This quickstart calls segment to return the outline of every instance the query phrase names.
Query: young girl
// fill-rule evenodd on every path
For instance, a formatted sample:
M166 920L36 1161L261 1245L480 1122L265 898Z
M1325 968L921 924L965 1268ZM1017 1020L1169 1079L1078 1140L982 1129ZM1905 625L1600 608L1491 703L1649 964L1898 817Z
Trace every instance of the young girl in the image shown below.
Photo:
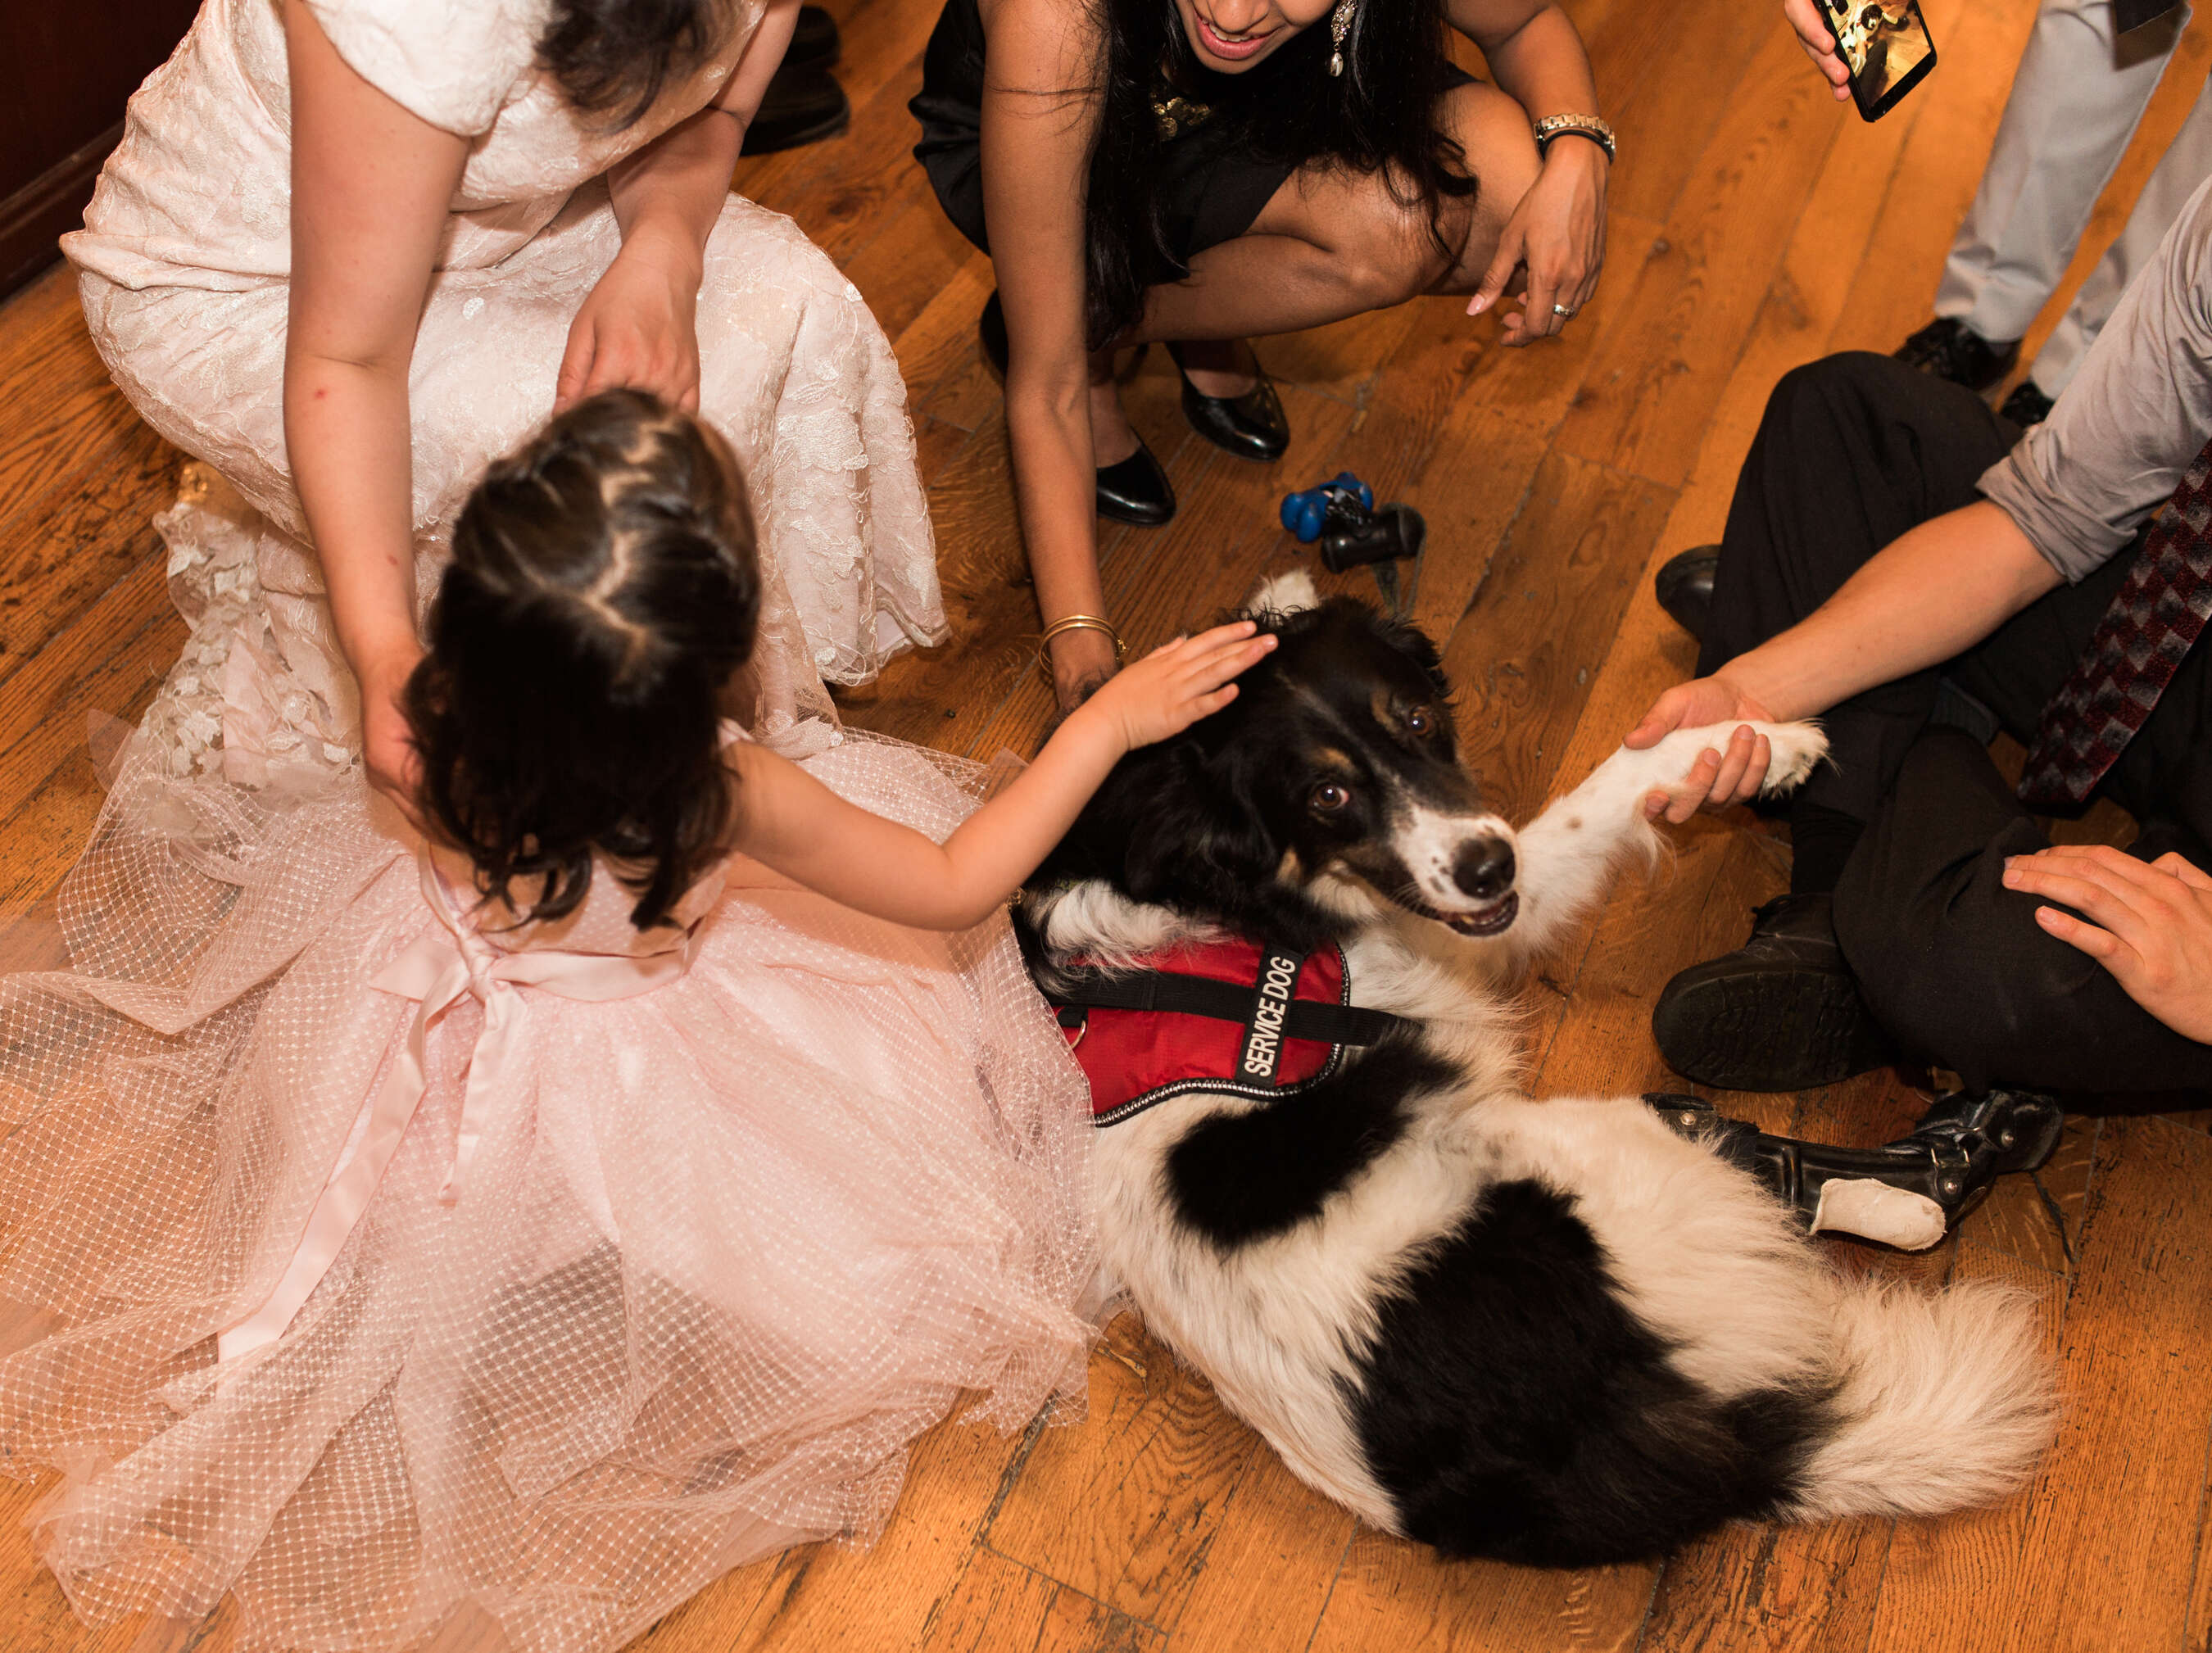
M363 781L278 812L248 789L165 780L152 751L128 763L62 905L74 970L0 981L0 1449L9 1468L62 1472L34 1516L40 1551L83 1614L203 1614L234 1590L252 1645L398 1649L464 1614L486 1614L514 1650L611 1649L730 1566L792 1541L879 1526L898 1487L906 1444L969 1389L1002 1427L1081 1386L1093 1292L1082 1084L997 912L1120 756L1218 708L1271 641L1231 625L1162 648L1087 702L1010 787L977 808L972 768L898 744L850 735L800 768L717 721L716 704L753 647L758 574L746 494L720 439L644 394L620 391L584 400L484 478L467 503L406 703L422 763L425 846Z

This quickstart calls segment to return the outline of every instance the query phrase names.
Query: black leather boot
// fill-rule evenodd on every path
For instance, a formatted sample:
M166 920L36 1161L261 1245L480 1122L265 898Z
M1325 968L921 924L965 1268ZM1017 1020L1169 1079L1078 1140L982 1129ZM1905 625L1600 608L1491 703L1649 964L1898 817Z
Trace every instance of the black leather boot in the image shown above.
M1119 462L1097 469L1096 509L1100 516L1141 526L1161 526L1172 520L1178 506L1170 478L1140 436L1135 452ZM978 323L981 346L1003 381L1011 352L1001 301L995 290L984 305Z
M1662 992L1653 1011L1654 1038L1669 1066L1686 1078L1719 1088L1767 1091L1805 1089L1826 1085L1889 1061L1889 1042L1866 1007L1834 935L1832 896L1825 893L1781 896L1754 910L1753 933L1743 947L1676 974Z
M1663 564L1655 576L1655 593L1662 609L1684 630L1702 644L1709 629L1720 549L1718 544L1705 544L1680 552Z
M1999 408L2000 416L2025 429L2041 422L2048 416L2056 402L2030 379L2022 380L2007 397Z
M2010 370L2019 354L2019 341L1992 343L1979 337L1955 318L1937 319L1911 336L1893 354L1894 358L1916 369L1979 392L1999 381Z
M1993 1089L1977 1096L1954 1091L1938 1097L1911 1135L1875 1148L1849 1148L1772 1135L1723 1115L1699 1097L1672 1093L1648 1093L1644 1099L1679 1133L1708 1142L1717 1153L1760 1179L1802 1216L1812 1231L1838 1233L1917 1251L1933 1245L1985 1198L1998 1175L2035 1170L2049 1160L2060 1138L2064 1115L2057 1098L2033 1091Z
M1184 371L1182 345L1170 343L1166 348L1182 375L1182 405L1188 422L1200 436L1237 457L1261 462L1273 462L1286 451L1291 437L1286 416L1270 379L1255 361L1255 384L1252 389L1235 398L1210 398L1199 391Z

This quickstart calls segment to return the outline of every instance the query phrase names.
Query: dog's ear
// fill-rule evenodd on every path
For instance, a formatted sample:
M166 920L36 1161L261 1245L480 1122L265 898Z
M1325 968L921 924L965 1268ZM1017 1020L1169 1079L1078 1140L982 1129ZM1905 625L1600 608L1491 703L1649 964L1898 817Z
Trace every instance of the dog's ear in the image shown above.
M1123 817L1127 848L1123 865L1128 893L1138 899L1212 911L1235 911L1240 903L1235 896L1269 885L1277 855L1249 800L1237 797L1233 777L1218 774L1198 743L1186 738L1155 749L1158 760L1140 775L1130 775L1130 798L1143 802Z
M1411 623L1376 615L1376 635L1391 647L1419 667L1440 697L1449 696L1452 684L1443 669L1439 651L1426 634Z
M1261 582L1239 611L1246 617L1283 617L1318 607L1322 599L1311 574L1303 568L1295 568Z

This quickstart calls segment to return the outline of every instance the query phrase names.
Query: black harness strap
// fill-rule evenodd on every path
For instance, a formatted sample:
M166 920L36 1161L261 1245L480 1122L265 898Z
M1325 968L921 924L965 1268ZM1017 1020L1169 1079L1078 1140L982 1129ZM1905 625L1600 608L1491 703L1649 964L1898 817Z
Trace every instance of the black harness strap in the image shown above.
M1059 968L1045 997L1057 1009L1086 1010L1095 1008L1189 1014L1249 1025L1255 1011L1255 987L1166 971L1112 973L1078 966ZM1297 1000L1289 1005L1283 1021L1282 1039L1363 1047L1379 1042L1395 1029L1408 1024L1403 1018L1380 1010Z

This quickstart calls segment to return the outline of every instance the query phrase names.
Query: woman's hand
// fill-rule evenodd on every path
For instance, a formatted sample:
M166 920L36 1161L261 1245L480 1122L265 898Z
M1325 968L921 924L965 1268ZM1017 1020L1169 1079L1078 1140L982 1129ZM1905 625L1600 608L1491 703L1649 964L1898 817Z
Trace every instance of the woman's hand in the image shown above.
M1258 635L1255 623L1244 619L1173 641L1108 679L1070 718L1101 718L1116 731L1126 751L1167 738L1228 704L1238 693L1233 678L1277 647L1274 635Z
M2087 920L2048 906L2038 907L2034 916L2045 931L2098 960L2134 1000L2155 1018L2188 1039L2212 1044L2212 878L2175 853L2147 864L2108 846L2065 846L2008 860L2003 878L2005 887L2071 907Z
M1606 224L1605 204L1610 161L1602 148L1585 138L1565 133L1553 140L1536 179L1519 202L1501 235L1495 255L1468 308L1469 315L1482 314L1504 294L1517 266L1527 265L1522 310L1506 318L1501 342L1514 348L1556 333L1594 295L1603 261Z
M406 683L421 658L420 647L408 645L363 663L356 672L361 695L363 759L370 784L390 798L419 830L427 830L418 801L422 770L412 730L402 705Z
M1671 789L1652 791L1645 799L1646 817L1656 818L1663 812L1669 821L1680 824L1699 810L1717 811L1750 800L1760 790L1771 760L1770 742L1743 724L1778 720L1766 707L1723 672L1675 686L1663 693L1623 741L1631 749L1648 749L1674 730L1738 722L1724 753L1708 749L1699 756L1688 775Z
M577 311L556 380L555 411L600 391L621 386L649 392L672 405L694 412L699 406L700 362L695 317L702 277L700 252L675 237L652 239L639 234L629 240Z
M1834 37L1822 18L1817 0L1783 0L1783 13L1810 59L1832 87L1834 95L1839 101L1850 99L1849 70L1840 57Z

